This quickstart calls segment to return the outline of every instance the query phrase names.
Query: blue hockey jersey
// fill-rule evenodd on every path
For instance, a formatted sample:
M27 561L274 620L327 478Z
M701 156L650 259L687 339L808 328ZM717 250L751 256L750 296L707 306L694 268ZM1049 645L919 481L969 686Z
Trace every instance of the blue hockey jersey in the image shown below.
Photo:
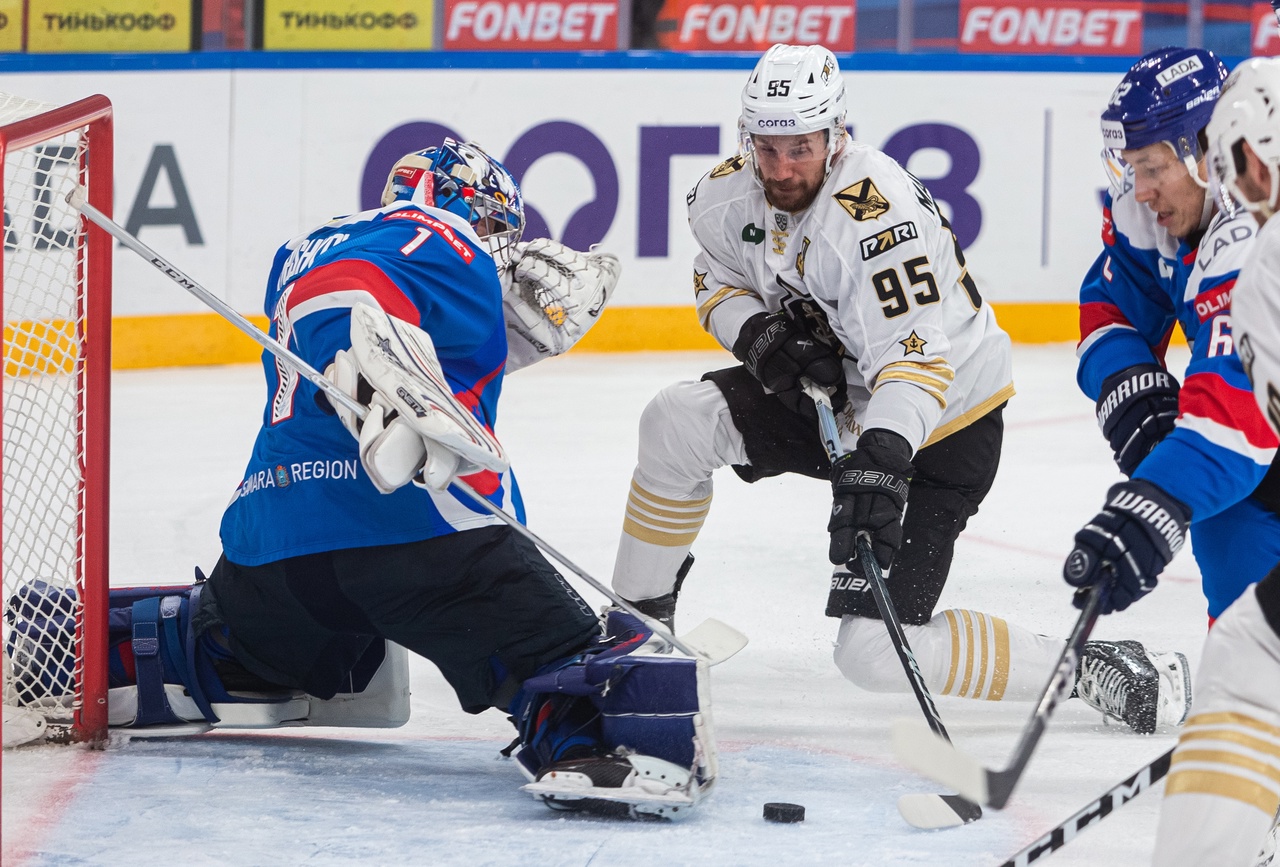
M1105 197L1102 236L1104 247L1081 287L1078 384L1096 402L1104 379L1132 365L1153 362L1161 364L1175 323L1180 324L1193 353L1183 379L1176 427L1140 465L1133 476L1155 483L1191 508L1194 521L1205 520L1249 496L1258 486L1276 455L1277 440L1259 413L1231 335L1230 294L1252 244L1256 226L1248 213L1233 218L1217 212L1195 247L1173 238L1156 221L1156 214L1136 200L1131 182L1117 198Z
M270 334L322 372L340 349L350 348L350 307L361 301L420 327L431 336L445 375L456 398L493 431L507 353L501 287L493 261L467 222L447 211L399 203L334 220L284 245L276 255L266 290L265 311L271 321ZM260 430L244 475L222 519L221 536L225 555L234 562L250 566L321 551L418 541L499 521L452 488L439 494L409 484L385 496L372 485L359 461L357 443L339 420L320 391L268 352L262 353L268 397ZM521 521L524 515L511 471L499 476L486 472L467 477L468 482L498 506L512 505Z

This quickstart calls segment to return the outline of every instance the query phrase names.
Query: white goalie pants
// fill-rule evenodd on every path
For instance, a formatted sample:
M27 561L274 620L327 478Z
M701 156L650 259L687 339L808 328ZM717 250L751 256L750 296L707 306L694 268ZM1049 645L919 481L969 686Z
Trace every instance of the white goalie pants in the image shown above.
M710 511L713 471L725 466L749 463L742 437L732 421L728 405L717 384L705 381L676 383L663 389L646 407L640 419L638 464L634 470L613 577L613 588L627 600L648 600L672 592L678 572ZM1064 640L1039 636L997 617L966 609L938 612L927 625L905 625L906 634L931 690L939 694L991 700L1037 698L1064 645ZM909 692L911 688L883 624L879 620L847 616L840 623L834 658L839 670L854 684L876 692ZM815 570L821 566L815 551Z
M1280 639L1266 620L1252 585L1225 611L1210 630L1193 690L1194 704L1175 751L1166 783L1153 864L1161 867L1253 867L1280 803Z

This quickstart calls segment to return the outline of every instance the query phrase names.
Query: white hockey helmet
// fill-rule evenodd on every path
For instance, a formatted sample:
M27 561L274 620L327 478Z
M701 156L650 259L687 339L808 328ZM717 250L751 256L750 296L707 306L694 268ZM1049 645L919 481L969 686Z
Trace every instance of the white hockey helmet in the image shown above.
M1208 125L1210 179L1221 206L1228 212L1234 212L1232 199L1251 211L1270 218L1280 186L1280 58L1251 58L1238 65L1227 80ZM1246 166L1243 146L1245 142L1267 167L1270 179L1270 191L1266 201L1251 201L1239 190L1238 181Z
M832 157L843 145L846 134L846 90L835 55L824 46L775 44L760 58L742 92L742 113L738 122L743 153L751 153L751 135L794 135L828 130L828 169Z

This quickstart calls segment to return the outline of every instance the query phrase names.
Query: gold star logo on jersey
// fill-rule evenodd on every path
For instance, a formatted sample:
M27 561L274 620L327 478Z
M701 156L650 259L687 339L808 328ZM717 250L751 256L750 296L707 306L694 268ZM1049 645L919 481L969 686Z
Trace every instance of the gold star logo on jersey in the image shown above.
M697 272L695 269L693 282L695 294L703 291L706 289L704 280L708 272Z
M904 356L916 353L924 355L923 349L928 342L920 338L913 329L909 337L898 343L904 346Z
M724 161L714 168L710 173L710 178L714 179L726 176L736 172L742 169L746 158L742 155L738 155Z
M890 202L881 195L871 179L867 176L833 195L833 197L855 221L861 222L878 218L890 210Z

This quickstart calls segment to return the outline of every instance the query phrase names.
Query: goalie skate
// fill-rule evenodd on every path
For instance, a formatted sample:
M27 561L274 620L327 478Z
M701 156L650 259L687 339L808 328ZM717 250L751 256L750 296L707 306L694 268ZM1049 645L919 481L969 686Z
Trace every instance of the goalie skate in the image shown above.
M1159 726L1179 726L1186 720L1191 701L1190 671L1185 657L1182 653L1147 651L1139 641L1092 641L1087 643L1080 664L1075 693L1088 704L1103 713L1105 718L1123 722L1138 734L1153 734Z
M614 818L651 819L683 819L701 799L702 792L690 771L664 760L638 754L615 754L558 761L542 770L535 781L522 787L555 810L584 812Z

